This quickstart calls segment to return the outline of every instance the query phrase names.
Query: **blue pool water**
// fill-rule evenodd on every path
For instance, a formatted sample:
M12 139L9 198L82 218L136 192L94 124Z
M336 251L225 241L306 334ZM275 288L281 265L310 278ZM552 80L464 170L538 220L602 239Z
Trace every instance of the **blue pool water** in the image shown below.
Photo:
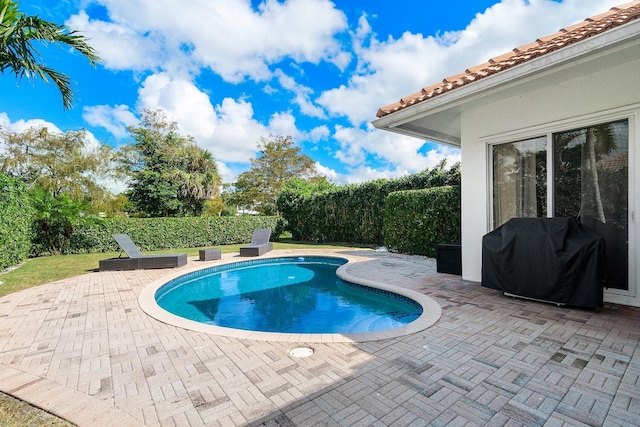
M326 257L285 257L241 262L206 269L174 279L157 290L155 297L159 306L176 315L198 322L231 328L267 332L302 333L355 333L380 331L405 325L418 318L422 312L422 306L408 298L389 292L346 282L336 276L337 267L346 263L346 259Z

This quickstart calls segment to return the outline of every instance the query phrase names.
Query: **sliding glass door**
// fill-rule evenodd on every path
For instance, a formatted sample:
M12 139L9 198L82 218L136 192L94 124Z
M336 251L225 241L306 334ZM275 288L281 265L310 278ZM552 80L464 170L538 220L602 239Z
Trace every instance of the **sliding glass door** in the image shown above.
M554 181L554 216L573 216L605 237L606 252L605 269L605 287L628 290L628 201L628 150L628 121L624 120L557 133L553 135Z
M537 138L492 146L493 178L493 226L497 227L514 217L536 217L557 216L578 218L582 223L604 236L606 245L605 274L605 287L610 288L628 290L628 266L629 252L628 245L629 167L628 160L629 142L628 119L560 132ZM547 147L547 138L552 141L552 147ZM547 166L550 160L552 164L550 174ZM547 150L552 150L549 156Z
M546 194L547 190L546 153L546 137L542 137L493 146L493 191L494 227L498 227L510 219L516 217L538 217L547 215L547 207Z

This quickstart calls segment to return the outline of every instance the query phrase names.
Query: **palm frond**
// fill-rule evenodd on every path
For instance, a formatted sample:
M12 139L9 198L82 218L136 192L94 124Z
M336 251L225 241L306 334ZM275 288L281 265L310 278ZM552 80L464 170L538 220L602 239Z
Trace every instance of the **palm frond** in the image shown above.
M67 109L73 107L73 93L71 89L71 80L67 75L47 67L44 63L41 55L37 48L37 44L57 44L66 46L78 51L94 66L101 60L98 54L87 42L87 38L64 26L44 20L37 16L26 16L19 11L15 2L11 0L0 0L0 73L5 73L8 69L20 79L24 77L31 79L39 77L48 84L50 79L55 83L61 93L63 100L63 107Z

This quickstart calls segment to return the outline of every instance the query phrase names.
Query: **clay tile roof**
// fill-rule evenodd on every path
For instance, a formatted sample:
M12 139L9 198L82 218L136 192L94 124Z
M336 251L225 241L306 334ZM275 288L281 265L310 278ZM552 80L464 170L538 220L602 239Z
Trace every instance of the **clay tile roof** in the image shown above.
M421 91L403 98L398 102L382 107L377 111L377 117L380 118L395 112L497 73L511 68L541 56L568 46L593 36L623 25L629 22L640 18L640 1L636 0L613 8L606 12L589 18L579 23L564 28L553 34L538 39L534 42L518 47L507 53L491 58L488 62L468 68L465 72L446 77L442 82L423 88Z
M603 170L607 170L611 172L616 172L628 166L628 151L626 151L621 154L617 156L613 157L609 157L602 159L597 162L597 166Z

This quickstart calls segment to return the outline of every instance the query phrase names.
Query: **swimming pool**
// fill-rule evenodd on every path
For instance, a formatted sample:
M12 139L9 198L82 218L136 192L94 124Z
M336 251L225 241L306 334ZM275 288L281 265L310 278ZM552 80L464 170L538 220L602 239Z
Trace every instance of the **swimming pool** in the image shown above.
M145 289L140 296L140 304L144 311L162 321L190 329L222 335L284 341L324 342L329 341L364 341L402 335L431 326L440 316L440 306L428 297L406 289L393 289L373 283L358 283L345 276L348 258L321 256L289 256L228 263L177 275L172 279ZM425 306L431 311L425 314Z
M206 269L199 274L177 278L160 288L156 294L156 301L160 307L176 315L198 322L229 328L267 332L300 333L359 333L380 331L405 325L417 319L422 312L422 307L411 299L396 294L346 282L335 275L339 266L346 264L347 259L322 257L287 257L264 260L260 262L251 261Z

